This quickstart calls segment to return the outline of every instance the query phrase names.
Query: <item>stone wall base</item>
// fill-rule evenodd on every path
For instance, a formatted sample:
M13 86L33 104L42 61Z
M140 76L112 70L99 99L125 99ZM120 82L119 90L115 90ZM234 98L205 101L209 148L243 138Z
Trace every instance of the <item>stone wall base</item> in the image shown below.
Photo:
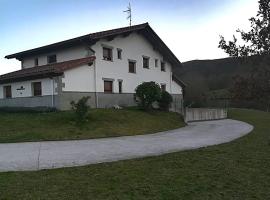
M116 93L112 94L107 93L75 92L61 92L61 94L52 96L52 95L36 97L25 97L6 99L0 99L0 107L30 107L28 108L35 107L51 107L55 108L59 110L70 110L71 108L70 101L77 101L85 96L89 96L90 98L88 102L91 108L109 108L115 106L113 105L118 105L122 107L136 106L137 105L135 101L133 93L126 93L120 94ZM170 111L176 112L183 113L183 95L173 95L173 102L171 106Z
M57 95L51 96L53 95L47 95L47 96L29 97L7 98L9 99L0 99L0 107L26 107L30 108L37 107L51 107L58 108L59 106L59 96Z

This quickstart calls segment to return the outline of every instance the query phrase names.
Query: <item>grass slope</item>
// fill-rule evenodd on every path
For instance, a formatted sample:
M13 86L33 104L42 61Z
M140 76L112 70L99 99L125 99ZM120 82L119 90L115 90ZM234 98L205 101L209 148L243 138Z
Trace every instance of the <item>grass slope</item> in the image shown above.
M84 128L80 129L76 127L73 121L74 116L72 112L39 113L0 113L0 143L9 142L37 141L42 140L55 140L78 139L96 138L117 136L130 135L153 133L155 132L178 128L184 126L183 122L180 115L175 113L163 112L155 111L148 113L135 109L114 110L112 109L92 109L89 117L89 121Z
M51 170L47 170L36 172L22 172L0 173L0 199L66 199L93 199L97 200L114 199L132 199L136 200L151 199L159 200L180 199L196 199L200 200L211 199L215 200L226 199L241 199L245 200L254 199L258 199L265 200L270 198L270 161L269 157L270 153L270 114L264 112L248 110L230 110L230 117L239 120L245 121L255 126L254 131L250 134L233 142L221 145L190 151L175 153L162 156L103 164L94 165L83 167Z

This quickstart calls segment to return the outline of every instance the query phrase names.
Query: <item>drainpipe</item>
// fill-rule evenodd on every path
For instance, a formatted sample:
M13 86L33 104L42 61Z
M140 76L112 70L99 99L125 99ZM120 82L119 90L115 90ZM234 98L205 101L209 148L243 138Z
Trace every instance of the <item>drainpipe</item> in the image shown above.
M54 81L53 77L51 77L52 83L52 108L54 108Z
M98 108L98 101L97 86L97 80L96 79L97 75L96 72L97 74L96 65L96 61L93 62L94 72L94 80L95 84L94 82L95 90L95 96L96 108Z
M171 70L170 75L170 92L172 96L172 75L173 75Z
M172 67L171 65L170 78L170 94L172 95L175 107L174 111L176 112L176 106L175 97L173 97L172 90ZM172 105L173 108L173 102L171 103Z

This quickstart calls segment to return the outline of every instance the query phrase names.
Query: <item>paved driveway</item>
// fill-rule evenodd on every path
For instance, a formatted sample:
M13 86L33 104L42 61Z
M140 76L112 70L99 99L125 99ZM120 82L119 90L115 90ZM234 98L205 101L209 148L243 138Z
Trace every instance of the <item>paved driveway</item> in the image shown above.
M112 138L71 141L39 142L0 144L0 171L14 171L35 170L56 168L76 166L115 161L163 154L168 153L220 144L232 141L249 133L254 128L250 125L243 122L228 119L226 120L199 122L191 123L186 127L170 131L147 135L131 136Z

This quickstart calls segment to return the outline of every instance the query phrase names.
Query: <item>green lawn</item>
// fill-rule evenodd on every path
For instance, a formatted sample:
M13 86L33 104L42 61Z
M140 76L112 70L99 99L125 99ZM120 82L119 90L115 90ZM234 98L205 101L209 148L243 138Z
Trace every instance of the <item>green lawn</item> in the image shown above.
M82 128L77 127L74 122L74 114L70 112L33 113L12 113L0 112L0 143L11 142L36 141L43 140L56 140L79 139L96 138L118 136L129 135L146 134L178 128L184 126L184 122L179 114L166 112L154 111L148 113L134 108L132 109L115 110L113 109L92 109L89 115L89 119L86 125Z
M230 118L242 120L254 125L255 129L252 133L231 143L195 150L170 154L162 156L103 164L72 168L38 171L40 172L22 172L0 173L0 199L23 199L27 200L36 199L92 199L96 200L117 199L132 199L137 200L145 199L166 200L173 199L177 200L182 199L187 200L194 199L203 200L210 199L215 200L226 199L230 200L233 199L242 200L256 199L267 200L270 196L270 114L265 112L246 110L230 110Z

